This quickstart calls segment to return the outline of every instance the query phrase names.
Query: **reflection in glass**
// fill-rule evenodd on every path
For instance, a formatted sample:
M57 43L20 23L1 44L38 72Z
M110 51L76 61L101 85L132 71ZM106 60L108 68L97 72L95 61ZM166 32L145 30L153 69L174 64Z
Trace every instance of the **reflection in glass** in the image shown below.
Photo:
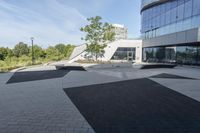
M177 52L176 55L176 59L178 64L183 64L185 62L186 58L186 54L185 50L186 52L186 47L184 46L180 47L177 47L176 52Z
M197 49L198 48L189 46L187 47L186 48L186 60L185 64L196 64L197 58L196 60L197 56Z
M141 30L142 34L150 34L148 35L143 35L144 39L154 38L155 37L181 31L187 30L193 28L199 27L200 25L200 0L172 0L167 2L150 8L143 11L142 12L142 25ZM158 32L152 35L151 34L156 28ZM146 0L149 2L152 0ZM169 29L174 29L172 30L167 30ZM176 27L178 28L173 28Z
M165 62L172 62L170 63L176 62L176 47L166 47L165 50Z
M174 63L182 64L193 65L200 65L200 46L179 46L175 47L163 47L145 48L143 50L143 61L146 62L151 62Z
M197 64L200 65L200 47L197 47Z
M118 48L114 54L111 59L114 60L128 60L128 58L132 58L130 59L135 60L135 56L136 50L135 48L119 47L121 48Z

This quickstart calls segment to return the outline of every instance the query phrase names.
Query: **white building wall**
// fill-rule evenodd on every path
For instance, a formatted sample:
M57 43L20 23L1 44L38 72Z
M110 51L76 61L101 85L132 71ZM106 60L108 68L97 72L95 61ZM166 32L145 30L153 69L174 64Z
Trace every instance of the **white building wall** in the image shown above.
M104 57L100 58L99 59L99 60L104 61L110 61L112 57L116 51L118 47L125 47L136 48L136 53L135 58L136 58L135 62L137 63L141 63L142 61L142 41L140 40L120 40L107 44L107 48L106 46L105 51ZM84 50L83 47L84 49L83 45L81 50L80 46L76 48L75 49L72 54L71 59L69 62L70 63L74 62L78 60L81 60L86 59L84 57L86 53L85 51L86 47L85 48ZM78 56L73 56L76 55ZM76 50L77 48L78 50ZM78 53L76 52L78 51Z
M69 59L69 63L71 63L81 59L85 59L83 58L81 58L81 54L82 56L84 52L85 54L84 50L85 52L86 47L85 43L84 45L82 45L75 47Z

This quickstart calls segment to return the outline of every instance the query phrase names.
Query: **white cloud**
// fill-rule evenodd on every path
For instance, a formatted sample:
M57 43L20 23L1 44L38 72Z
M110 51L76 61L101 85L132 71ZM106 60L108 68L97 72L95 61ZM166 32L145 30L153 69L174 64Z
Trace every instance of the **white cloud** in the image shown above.
M12 47L13 46L20 41L24 42L29 43L31 36L36 37L35 42L45 47L52 44L61 43L81 43L81 38L82 33L78 29L86 23L86 17L79 12L76 8L71 7L66 4L63 4L56 0L45 0L41 1L37 0L32 3L28 3L24 0L21 0L22 4L18 3L18 4L14 3L9 0L4 1L0 0L0 15L1 19L0 24L0 46L5 45ZM31 0L27 2L32 2Z

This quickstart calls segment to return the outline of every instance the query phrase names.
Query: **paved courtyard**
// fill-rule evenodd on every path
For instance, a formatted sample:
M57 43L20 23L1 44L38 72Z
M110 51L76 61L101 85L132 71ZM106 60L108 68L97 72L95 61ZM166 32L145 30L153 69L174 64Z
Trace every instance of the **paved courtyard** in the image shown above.
M22 71L21 75L31 76L29 78L25 78L23 82L15 77L13 81L9 83L9 81L13 75L13 73L0 74L0 133L52 133L77 133L112 132L116 133L131 132L145 133L148 131L150 133L160 132L164 129L170 129L168 124L164 127L164 123L173 122L179 127L183 127L183 122L187 123L188 121L193 122L193 125L189 125L187 129L179 128L176 130L171 130L171 132L200 133L200 122L198 117L200 116L199 108L200 96L200 69L188 67L178 67L174 69L153 69L141 70L137 68L129 67L106 69L99 69L91 68L86 71L69 71L61 73L54 72L54 67L49 66L47 67L26 69ZM129 119L132 123L125 124L122 122L127 122L125 118L130 115L134 114L134 111L129 109L135 108L138 114L140 112L138 106L147 104L140 102L146 100L145 94L149 99L152 105L143 109L139 115L133 115L134 123L131 118ZM135 128L132 130L127 130L143 122L140 114L148 115L146 121L149 127L147 131L144 125L139 128ZM55 74L45 77L41 77L39 71L51 72L52 70ZM123 120L120 122L116 122L116 124L120 124L121 128L117 127L113 121L108 118L117 118L114 120ZM156 96L158 96L162 101L158 101L159 106L155 106ZM171 120L161 119L162 118L166 118L168 113L175 113L169 116ZM102 123L100 126L97 122L105 122L107 119L109 127ZM111 86L112 90L103 90L102 86L110 88ZM157 119L153 119L158 113L162 114ZM157 130L150 130L157 124ZM122 105L128 110L119 109ZM187 117L184 119L182 114L187 114ZM119 104L115 104L119 96ZM108 105L114 106L108 110ZM151 118L154 124L151 128ZM158 107L167 107L163 110ZM117 110L116 114L113 113L113 110ZM164 93L162 89L170 93ZM124 92L122 87L119 89L120 86L124 86ZM144 82L139 83L142 78ZM149 91L148 96L145 90ZM180 117L174 117L179 114L180 114ZM158 91L160 91L159 95L156 95ZM152 88L152 84L156 87ZM94 99L90 103L89 100ZM144 90L144 95L141 94ZM151 112L151 117L148 116ZM110 126L112 129L108 130Z

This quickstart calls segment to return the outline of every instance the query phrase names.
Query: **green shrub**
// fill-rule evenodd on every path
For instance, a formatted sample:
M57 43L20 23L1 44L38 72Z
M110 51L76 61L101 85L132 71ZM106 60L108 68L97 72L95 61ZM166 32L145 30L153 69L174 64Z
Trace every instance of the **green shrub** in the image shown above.
M21 42L14 47L14 49L6 48L1 48L0 53L0 72L5 72L21 67L28 66L32 65L32 47L28 47L28 45ZM34 45L34 52L35 58L34 65L44 64L49 62L62 60L64 59L68 59L72 52L75 46L73 45L69 45L59 44L54 47L52 46L46 49L42 49L39 45ZM2 59L4 60L1 60Z

